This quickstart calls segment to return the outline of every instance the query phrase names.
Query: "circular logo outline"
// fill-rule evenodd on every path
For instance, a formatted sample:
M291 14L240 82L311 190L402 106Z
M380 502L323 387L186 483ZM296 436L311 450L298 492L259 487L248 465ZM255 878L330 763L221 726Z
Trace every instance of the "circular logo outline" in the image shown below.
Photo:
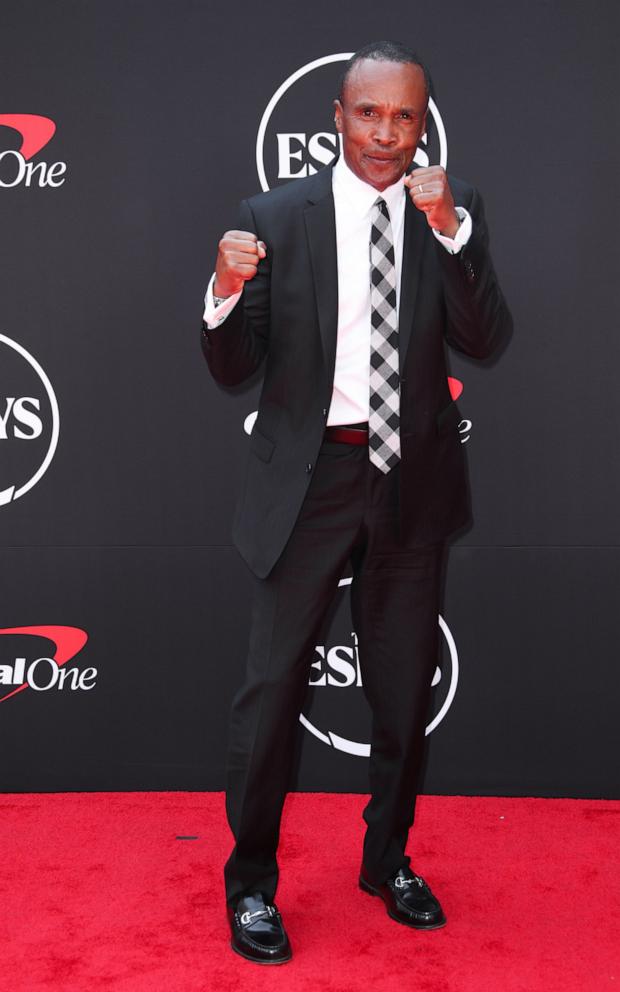
M281 98L292 85L305 75L317 68L340 61L348 61L354 53L337 53L316 59L306 64L291 74L278 88L269 101L262 116L257 133L256 146L256 165L261 189L265 192L270 189L267 179L264 164L264 142L267 126L275 108ZM437 106L429 95L429 109L437 127L440 150L440 165L447 170L447 138L445 128Z
M37 471L27 482L18 489L13 486L0 492L0 506L13 502L25 494L37 484L46 472L55 454L59 438L60 422L59 407L55 393L49 378L38 361L20 344L0 333L0 344L4 344L17 352L34 370L42 382L47 394L52 414L52 429L50 441L46 454Z

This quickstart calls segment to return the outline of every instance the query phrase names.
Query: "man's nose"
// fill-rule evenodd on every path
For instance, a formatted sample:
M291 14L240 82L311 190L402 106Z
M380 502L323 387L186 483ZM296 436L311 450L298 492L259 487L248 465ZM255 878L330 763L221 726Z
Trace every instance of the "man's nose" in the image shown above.
M386 120L384 121L379 121L377 124L374 135L374 139L377 143L384 144L392 144L396 139L395 130L391 121Z

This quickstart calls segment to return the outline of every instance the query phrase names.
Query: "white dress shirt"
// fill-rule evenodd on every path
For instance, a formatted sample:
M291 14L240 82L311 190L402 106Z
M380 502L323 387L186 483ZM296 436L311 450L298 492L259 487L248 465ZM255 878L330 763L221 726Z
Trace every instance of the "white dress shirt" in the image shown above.
M333 169L332 185L335 209L338 282L338 307L337 340L333 392L326 425L348 424L368 421L369 409L370 320L369 245L372 207L379 195L384 199L389 210L394 244L397 300L400 296L406 190L403 175L397 182L380 193L355 175L346 164L344 156L340 156ZM213 299L214 274L206 292L204 321L211 330L222 323L241 297L241 293L234 294L216 308ZM433 230L434 234L450 253L457 253L470 238L472 227L471 217L463 207L455 207L462 222L453 240Z

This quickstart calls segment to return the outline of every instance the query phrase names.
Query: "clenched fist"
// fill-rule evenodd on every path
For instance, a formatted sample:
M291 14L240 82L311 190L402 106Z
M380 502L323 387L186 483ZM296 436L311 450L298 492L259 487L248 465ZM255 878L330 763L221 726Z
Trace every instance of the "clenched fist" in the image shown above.
M252 279L256 274L259 261L266 257L266 248L263 242L257 240L255 233L233 230L225 233L219 243L215 272L214 295L221 297L228 297L242 290L245 281Z
M431 166L424 168L415 168L404 180L414 204L418 209L425 213L429 226L447 237L454 237L460 223L459 217L455 210L454 202L445 170L440 166Z

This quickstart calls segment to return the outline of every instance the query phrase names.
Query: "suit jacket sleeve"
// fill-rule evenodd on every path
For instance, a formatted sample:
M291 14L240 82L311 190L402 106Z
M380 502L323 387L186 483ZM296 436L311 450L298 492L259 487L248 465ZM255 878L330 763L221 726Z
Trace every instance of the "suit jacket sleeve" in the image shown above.
M472 235L458 254L451 255L440 244L436 246L440 260L446 309L446 339L451 346L475 359L485 359L507 339L512 329L512 320L498 282L489 251L489 238L482 198L476 189L470 187L470 201L462 203L472 216Z
M259 262L256 276L245 283L242 297L221 326L210 330L203 321L202 334L202 348L211 373L216 380L226 386L234 386L249 378L260 366L268 350L270 314L270 277L271 269L270 246L258 231L254 215L248 202L244 199L240 206L238 224L239 230L250 231L266 243L267 256Z

